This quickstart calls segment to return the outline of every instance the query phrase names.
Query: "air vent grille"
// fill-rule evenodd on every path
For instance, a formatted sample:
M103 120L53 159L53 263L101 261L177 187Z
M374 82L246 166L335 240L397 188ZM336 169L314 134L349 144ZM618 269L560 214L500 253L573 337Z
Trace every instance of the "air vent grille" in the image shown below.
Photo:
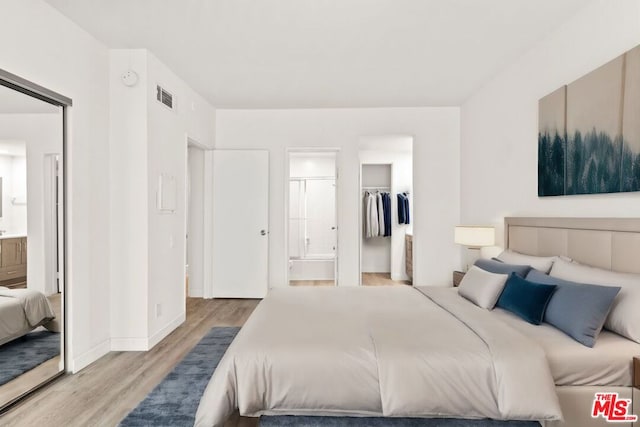
M169 108L172 109L174 108L174 98L172 94L165 89L158 85L157 86L157 100Z

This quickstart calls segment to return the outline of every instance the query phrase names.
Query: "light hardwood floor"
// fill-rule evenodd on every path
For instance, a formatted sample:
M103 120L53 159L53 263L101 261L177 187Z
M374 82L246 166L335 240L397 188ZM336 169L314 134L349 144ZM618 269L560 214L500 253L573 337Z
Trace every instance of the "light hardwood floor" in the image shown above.
M410 281L396 281L392 280L389 273L362 273L362 286L375 286L398 285L410 285ZM322 280L299 280L297 281L290 281L290 286L333 286L335 285L334 281Z
M362 273L362 286L376 286L399 285L410 285L410 281L396 281L392 280L389 273Z
M149 352L112 352L75 375L67 375L27 399L0 418L0 426L114 426L148 394L198 342L213 326L242 326L257 304L258 300L243 300L225 299L209 300L188 298L187 303L187 321ZM226 424L233 427L252 427L257 425L256 420L236 416Z

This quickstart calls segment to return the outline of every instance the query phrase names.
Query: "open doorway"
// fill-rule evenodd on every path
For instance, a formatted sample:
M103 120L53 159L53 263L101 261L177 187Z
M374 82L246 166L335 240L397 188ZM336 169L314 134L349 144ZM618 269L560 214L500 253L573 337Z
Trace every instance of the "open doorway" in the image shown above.
M337 228L337 151L300 152L292 151L288 155L289 167L288 194L286 210L288 214L288 283L292 286L337 286L337 257L338 251Z
M361 138L359 146L361 197L361 208L360 271L361 285L369 286L386 285L411 285L413 269L413 182L413 137L403 135L390 135Z

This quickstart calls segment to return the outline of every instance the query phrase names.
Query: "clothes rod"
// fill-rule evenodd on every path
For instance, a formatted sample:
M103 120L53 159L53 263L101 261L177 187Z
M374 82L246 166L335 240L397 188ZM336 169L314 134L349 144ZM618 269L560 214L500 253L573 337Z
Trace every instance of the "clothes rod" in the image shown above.
M390 187L362 187L362 190L390 190Z

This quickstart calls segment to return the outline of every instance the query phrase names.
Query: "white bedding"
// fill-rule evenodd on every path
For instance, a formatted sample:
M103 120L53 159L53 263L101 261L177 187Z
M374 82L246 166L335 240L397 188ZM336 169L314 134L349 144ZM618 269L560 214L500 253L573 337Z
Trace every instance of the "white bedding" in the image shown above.
M509 312L496 307L493 311L497 317L537 342L545 351L555 383L559 386L571 385L631 386L633 373L632 366L632 357L640 355L640 344L634 342L610 331L603 330L599 336L594 347L590 348L577 342L559 330L548 324L536 326L526 322Z
M561 415L553 381L543 350L534 342L496 318L492 313L475 306L448 289L399 287L361 288L299 288L275 289L261 302L229 348L216 369L201 400L195 426L220 426L237 407L241 415L254 416L265 414L348 415L481 418L530 420L560 419Z
M0 345L4 344L12 340L24 335L39 326L55 318L55 315L45 295L39 292L27 289L9 289L5 287L0 287Z

